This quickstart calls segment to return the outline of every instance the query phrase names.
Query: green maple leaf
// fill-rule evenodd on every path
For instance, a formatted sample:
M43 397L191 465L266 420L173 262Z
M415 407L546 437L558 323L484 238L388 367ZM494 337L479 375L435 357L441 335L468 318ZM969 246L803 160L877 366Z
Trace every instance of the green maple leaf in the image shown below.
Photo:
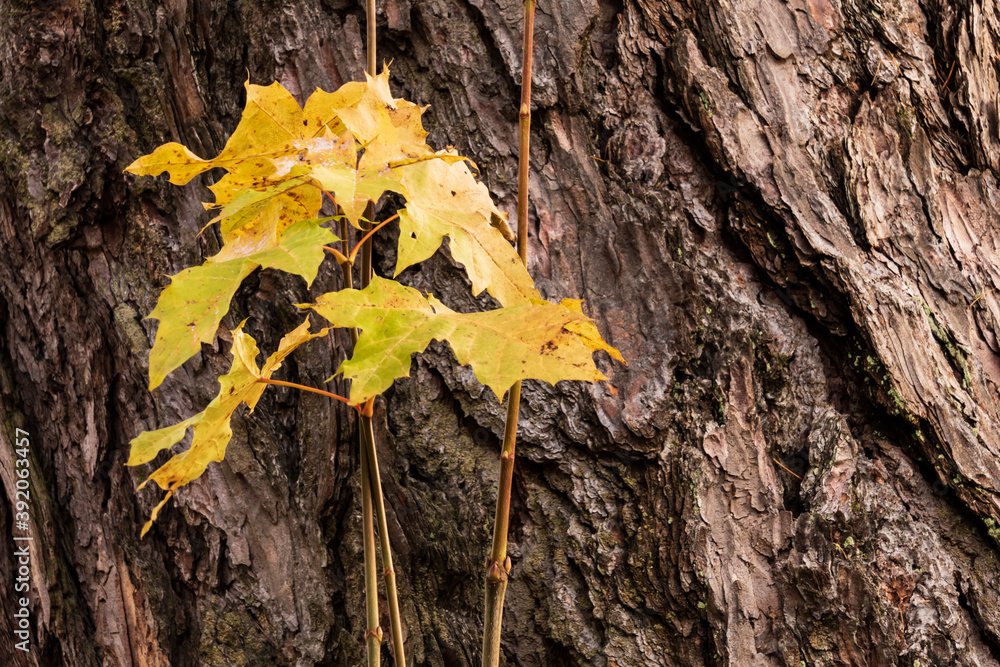
M351 381L350 402L357 405L389 388L395 379L409 375L412 354L422 352L432 340L447 341L460 363L470 365L478 379L500 398L517 380L536 379L552 383L564 380L598 381L607 379L594 365L592 352L603 348L620 360L620 355L600 338L589 319L579 313L579 302L570 302L569 306L536 300L489 312L466 314L454 312L433 297L425 298L417 290L375 276L365 290L345 290L320 296L315 303L299 306L313 309L336 327L358 327L361 331L352 358L342 363L338 372Z
M210 463L223 460L232 432L230 423L233 412L242 404L246 404L252 413L266 386L260 378L269 379L280 367L285 358L305 342L328 334L329 328L311 334L308 319L297 328L281 339L278 350L269 357L262 368L258 368L256 361L259 351L254 339L242 331L242 324L234 332L232 352L233 360L229 373L219 378L220 392L204 411L179 423L160 429L143 433L131 441L131 452L127 465L134 466L149 462L160 452L171 447L182 440L189 427L193 427L193 438L189 448L171 458L137 488L142 488L151 481L156 482L167 494L153 511L141 534L145 535L163 507L177 489L199 477Z
M172 282L161 294L156 307L149 317L161 320L149 359L150 389L156 388L166 376L200 350L201 343L213 341L219 324L228 311L232 297L244 279L258 267L273 268L301 276L311 285L324 258L323 245L338 240L330 231L319 226L321 220L304 220L289 229L275 247L244 257L219 261L214 257L201 266L189 268L172 277Z

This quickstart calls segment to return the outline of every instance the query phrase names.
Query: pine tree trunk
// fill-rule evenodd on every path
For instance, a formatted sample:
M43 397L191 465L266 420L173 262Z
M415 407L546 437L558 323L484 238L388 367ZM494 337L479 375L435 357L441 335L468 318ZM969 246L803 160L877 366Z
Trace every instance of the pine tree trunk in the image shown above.
M554 0L537 7L530 270L546 298L579 297L629 366L599 359L610 385L525 385L516 473L503 649L508 664L529 667L573 665L1000 665L1000 428L1000 83L1000 15L994 0L632 0L596 3ZM363 76L363 11L349 1L29 3L0 0L0 610L0 663L7 665L358 665L365 651L357 435L351 413L318 397L270 389L256 412L238 416L226 461L178 494L144 540L138 533L161 492L135 489L151 468L124 468L131 437L203 409L227 365L227 334L149 394L146 356L156 329L147 317L168 277L218 249L215 231L200 235L211 175L186 188L122 174L131 160L172 139L205 156L217 153L240 117L244 81L280 81L300 98ZM381 461L408 647L414 665L478 665L484 560L489 548L503 408L442 346L420 357L376 411ZM515 206L520 4L515 1L379 0L379 58L391 63L394 92L425 105L430 142L470 154L504 209ZM267 272L249 278L222 329L243 321L266 350L303 317L290 305L308 297L299 279ZM459 308L477 308L453 262L444 254L402 278ZM12 535L31 534L31 652L15 649L18 562ZM318 385L336 369L349 341L345 336L318 344L288 367L288 379ZM16 428L30 434L31 522L25 532L15 518ZM392 267L393 239L376 246L383 275ZM336 288L332 266L312 289Z

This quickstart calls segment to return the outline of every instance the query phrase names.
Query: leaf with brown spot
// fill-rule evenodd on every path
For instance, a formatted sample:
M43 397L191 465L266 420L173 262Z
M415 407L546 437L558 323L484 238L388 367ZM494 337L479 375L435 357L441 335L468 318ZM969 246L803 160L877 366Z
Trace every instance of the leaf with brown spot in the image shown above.
M395 379L409 375L411 355L423 351L432 340L448 341L460 363L470 365L478 379L500 397L518 380L539 379L553 384L562 380L598 381L607 379L593 364L593 341L584 341L570 329L590 322L582 313L565 306L537 300L483 313L462 314L453 311L433 297L425 298L416 290L376 276L365 290L345 290L320 296L314 303L300 305L314 310L338 327L358 327L361 331L352 358L342 363L339 370L351 383L350 401L357 405L389 388ZM618 352L605 344L602 349Z

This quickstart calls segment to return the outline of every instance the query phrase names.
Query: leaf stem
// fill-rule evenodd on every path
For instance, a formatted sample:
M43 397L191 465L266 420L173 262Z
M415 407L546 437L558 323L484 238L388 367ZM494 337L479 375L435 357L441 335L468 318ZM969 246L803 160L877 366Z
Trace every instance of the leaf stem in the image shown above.
M345 255L339 250L330 246L325 246L324 244L323 249L326 251L334 255L339 264L343 265L348 264L353 264L352 259Z
M267 378L259 377L256 381L262 383L288 387L322 395L329 397L344 403L351 407L356 411L360 413L361 409L360 406L353 406L348 399L344 397L324 390L295 383Z
M399 217L399 213L396 213L368 231L365 235L355 246L348 255L348 260L353 263L360 248L381 228Z
M486 564L486 582L482 666L487 667L498 667L500 659L500 647L504 599L511 565L507 552L507 541L521 389L521 382L517 381L508 392L507 412L502 451L492 550ZM535 0L525 0L522 63L522 90L519 114L519 157L517 223L517 250L522 262L527 266L527 233L529 189L531 82Z
M327 196L331 202L339 207L335 198L332 194L323 188L317 185L323 194Z

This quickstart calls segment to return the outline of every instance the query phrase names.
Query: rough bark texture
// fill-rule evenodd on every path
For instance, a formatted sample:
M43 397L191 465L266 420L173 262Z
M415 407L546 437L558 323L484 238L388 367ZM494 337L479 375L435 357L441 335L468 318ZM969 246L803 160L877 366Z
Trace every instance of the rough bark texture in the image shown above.
M516 478L504 650L511 665L998 665L1000 650L997 539L1000 535L1000 268L1000 15L994 0L550 0L537 8L530 268L546 297L582 296L607 337L630 360L627 369L600 359L614 386L526 386ZM27 2L0 0L0 489L0 663L17 665L356 665L362 661L364 625L356 433L350 414L319 397L269 389L256 413L239 417L226 460L179 494L144 541L137 534L160 492L133 490L147 471L123 468L132 436L201 410L227 365L225 335L151 395L145 389L146 358L156 325L145 318L168 277L216 249L217 236L199 235L209 179L186 189L121 174L130 160L171 139L206 156L219 150L239 117L243 80L278 80L298 95L360 77L363 59L361 8L344 0ZM484 558L488 551L503 414L499 403L439 347L414 362L413 377L389 393L378 412L382 466L408 644L414 665L477 665ZM520 4L512 0L385 0L379 3L380 59L390 60L397 93L424 104L432 141L472 155L504 208L514 208ZM17 426L30 432L32 448L32 653L13 650L13 434ZM249 317L248 329L268 349L301 318L290 304L307 296L298 279L263 272L247 280L228 325ZM476 308L451 260L442 256L403 277L458 307ZM288 378L319 385L337 366L348 340L321 341L289 368ZM377 246L385 273L394 247L387 237ZM337 286L332 266L313 289Z

